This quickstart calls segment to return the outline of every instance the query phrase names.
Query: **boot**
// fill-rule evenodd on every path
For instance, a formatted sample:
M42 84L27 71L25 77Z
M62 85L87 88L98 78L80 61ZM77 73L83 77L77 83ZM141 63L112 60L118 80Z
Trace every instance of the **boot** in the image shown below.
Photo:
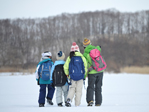
M90 101L87 106L93 106L93 101Z
M69 97L65 103L65 106L70 107L71 107L70 100L70 99Z
M44 107L44 104L39 104L39 107Z
M47 102L49 105L53 105L53 104L52 100L48 99L47 98Z
M101 106L101 104L97 104L94 106Z
M59 103L58 105L59 107L63 107L62 103Z

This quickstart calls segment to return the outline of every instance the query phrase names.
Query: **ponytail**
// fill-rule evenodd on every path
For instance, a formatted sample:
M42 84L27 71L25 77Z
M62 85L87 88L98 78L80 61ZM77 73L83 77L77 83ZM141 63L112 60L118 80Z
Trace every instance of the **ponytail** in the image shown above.
M76 54L74 53L76 52L72 51L70 53L70 59Z

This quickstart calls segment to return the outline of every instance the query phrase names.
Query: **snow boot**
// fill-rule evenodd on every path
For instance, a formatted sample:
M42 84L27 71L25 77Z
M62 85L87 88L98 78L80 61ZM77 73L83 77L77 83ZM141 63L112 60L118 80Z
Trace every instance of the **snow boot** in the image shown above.
M94 106L101 106L101 104L97 104Z
M70 101L69 97L65 103L65 106L70 107L71 107Z
M87 106L93 106L93 101L90 101Z
M62 103L59 103L58 105L59 107L63 107Z
M53 105L53 104L52 100L48 99L47 100L47 101L49 105Z
M44 104L39 104L39 107L44 107Z

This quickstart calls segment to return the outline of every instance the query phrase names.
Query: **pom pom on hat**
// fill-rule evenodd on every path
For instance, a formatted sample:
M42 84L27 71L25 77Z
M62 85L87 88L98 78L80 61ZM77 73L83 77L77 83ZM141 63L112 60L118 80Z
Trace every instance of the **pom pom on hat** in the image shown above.
M65 58L65 54L61 51L60 50L57 54L56 59L59 60L64 60Z
M76 42L73 42L72 44L73 46L77 45Z
M59 51L58 56L59 57L63 56L62 55L62 51Z

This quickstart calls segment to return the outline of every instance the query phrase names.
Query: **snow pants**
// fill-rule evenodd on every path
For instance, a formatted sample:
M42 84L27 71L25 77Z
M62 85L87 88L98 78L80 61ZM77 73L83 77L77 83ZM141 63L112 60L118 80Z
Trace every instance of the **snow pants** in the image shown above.
M94 101L93 98L94 94L94 90L95 92L95 104L100 104L101 106L102 100L102 84L103 76L103 72L95 74L88 74L88 80L87 95L86 100L88 104L90 101Z
M41 104L45 104L45 103L46 89L47 86L48 90L48 91L46 99L47 97L47 99L51 99L52 100L54 94L55 88L54 88L49 84L40 84L40 88L39 92L40 90L38 103Z
M79 106L81 103L82 91L83 83L83 79L78 81L71 80L71 84L72 83L69 87L68 95L67 98L70 98L71 102L75 94L75 106Z
M65 86L57 87L56 88L56 100L57 104L62 103L63 103L63 99L62 101L63 97L62 99L62 93L64 97L64 102L66 102L68 93L68 85L63 85Z

